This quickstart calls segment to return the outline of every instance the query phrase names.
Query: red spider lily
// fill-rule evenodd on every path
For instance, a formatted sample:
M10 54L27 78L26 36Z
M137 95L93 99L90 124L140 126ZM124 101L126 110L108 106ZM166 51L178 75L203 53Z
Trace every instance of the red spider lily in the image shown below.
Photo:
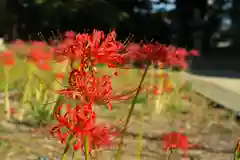
M67 38L74 39L76 35L75 32L71 31L67 31L66 33L65 31L65 37Z
M25 42L19 39L18 39L14 41L13 40L12 44L17 46L21 46L25 45Z
M58 124L52 128L51 133L55 135L60 139L62 143L66 143L66 139L70 136L75 139L74 149L77 150L81 148L84 152L84 141L87 136L89 151L93 149L111 145L112 143L112 137L116 137L118 134L113 128L105 125L96 125L96 114L92 108L92 104L103 104L108 106L110 111L112 108L112 101L127 100L133 97L137 89L125 94L116 95L113 90L111 77L108 75L98 76L96 69L96 64L105 64L109 67L118 68L118 64L124 65L125 61L131 59L145 61L150 61L155 64L160 64L164 66L179 66L183 68L187 67L185 57L191 54L197 55L195 51L189 53L185 49L168 46L157 43L153 44L145 44L141 45L131 44L127 48L121 43L116 40L116 32L114 31L105 36L103 32L101 31L94 30L92 34L85 33L76 35L74 32L66 32L64 41L54 48L54 56L59 60L69 59L71 63L71 70L68 81L69 87L65 89L59 90L56 93L60 94L68 98L82 101L83 106L77 105L74 109L68 104L66 113L62 116L60 112L63 106L59 107L55 114ZM187 151L191 146L188 142L188 138L184 135L176 132L172 132L164 137L166 149L178 148L183 150L187 157ZM37 49L31 52L33 59L43 62L48 61L48 58L42 57L38 53L45 53L45 50L41 50ZM172 85L169 81L167 75L161 75L164 80L163 92L170 91L173 89ZM62 128L68 129L66 132L62 132ZM78 66L76 67L74 62L78 62ZM124 53L124 55L119 52Z
M64 79L65 75L66 74L62 72L58 72L57 74L56 72L56 79Z
M69 104L68 106L67 104L67 112L63 115L60 113L62 109L63 105L59 106L57 111L55 113L55 119L60 123L51 129L51 134L53 135L56 131L57 133L57 137L62 141L60 142L64 143L66 142L66 138L71 134L76 134L76 129L78 129L80 127L85 129L89 129L93 127L90 126L93 125L95 122L96 114L92 111L91 106L91 105L80 106L76 106L76 108L70 108L73 107ZM68 130L67 132L63 133L61 132L61 128L67 128Z
M161 64L161 67L166 66L177 66L182 68L186 68L187 66L187 64L185 58L189 55L197 55L197 53L195 50L193 51L188 52L186 49L181 48L177 48L173 46L169 46L158 43L152 44L154 43L149 43L151 44L141 44L143 45L135 44L130 44L126 50L127 52L124 56L125 59L127 60L132 59L130 60L143 61L150 61L154 63L155 64Z
M5 51L1 53L0 54L0 62L5 66L11 66L15 64L15 60L14 57L13 52L9 50Z
M51 70L51 66L50 63L52 59L53 61L53 53L51 48L47 47L45 43L41 42L34 41L36 42L32 42L32 45L29 50L29 57L28 57L31 62L34 62L37 67L42 70Z
M113 128L109 127L106 125L102 125L98 124L100 125L94 125L91 129L80 132L76 132L79 133L75 135L75 137L77 140L76 144L74 147L75 150L78 150L80 147L84 152L84 138L87 137L88 143L88 150L91 154L92 149L96 149L108 147L112 147L113 143L112 142L116 137L120 135L119 132L113 130Z
M123 64L123 60L121 54L120 56L119 52L124 49L124 45L116 40L116 32L114 31L111 32L105 37L104 33L100 31L94 30L92 35L91 40L89 43L92 52L92 56L95 57L95 63L102 63L106 64L110 67L118 67L117 64Z
M91 153L92 149L94 149L106 146L111 146L111 144L113 137L119 136L117 132L112 130L112 128L104 125L97 125L95 124L96 116L95 112L92 111L92 107L91 104L87 104L89 105L80 106L76 106L76 108L71 109L71 105L67 105L67 112L63 115L61 115L60 110L61 112L63 106L60 106L55 114L56 118L59 123L59 124L55 126L51 129L51 133L53 136L56 132L58 138L59 138L62 143L66 143L66 138L70 136L71 135L73 135L76 141L75 142L74 149L77 150L80 148L84 151L84 141L85 137L88 137L88 142L89 150ZM62 133L60 129L65 128L68 130L64 133Z
M130 91L129 93L123 94L115 95L113 91L111 77L107 75L100 77L95 76L95 74L91 74L86 72L79 71L78 69L74 69L70 74L69 81L70 88L57 91L58 94L61 94L69 98L82 100L85 101L103 104L106 104L110 110L112 109L112 105L111 101L117 101L130 99L133 97L136 90Z
M12 107L10 107L8 111L4 111L5 114L10 113L11 117L12 116L17 113L17 112L16 108Z
M163 137L164 145L164 149L167 153L170 149L179 149L183 151L184 153L185 158L189 157L188 156L188 149L191 148L198 146L195 144L189 144L188 137L185 135L181 133L175 132L171 132L169 133Z
M26 43L24 41L20 40L14 40L16 41L12 42L12 46L11 44L10 48L17 51L25 48L23 47L26 47Z
M83 60L89 59L87 60L94 65L101 63L105 63L106 64L110 67L117 67L117 64L123 64L123 60L121 54L118 53L124 48L124 45L117 41L116 40L116 32L114 31L110 32L106 37L102 31L100 31L94 30L92 34L91 35L86 33L80 34L75 35L77 36L73 36L74 33L70 33L70 32L65 34L66 37L63 42L56 47L56 56L59 57L64 57L69 58L72 60L80 60L82 64L83 62L84 64Z
M156 95L160 94L161 93L158 87L157 86L153 86L153 94Z
M16 113L17 113L17 112L16 108L12 107L11 108L10 106L9 111L12 115Z
M186 94L185 93L182 97L183 100L190 100L190 96Z
M189 53L194 56L199 56L199 52L198 51L194 49L195 50L191 50Z
M49 71L52 69L51 65L47 62L40 61L35 63L36 65L40 70Z

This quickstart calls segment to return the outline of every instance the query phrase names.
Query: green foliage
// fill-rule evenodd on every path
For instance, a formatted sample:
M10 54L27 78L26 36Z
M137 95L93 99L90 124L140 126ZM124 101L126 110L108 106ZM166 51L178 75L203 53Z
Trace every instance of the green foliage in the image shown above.
M1 139L0 142L0 149L4 149L5 148L10 146L8 145L10 145L8 141L4 139Z
M50 113L49 108L49 104L45 103L47 104L37 103L35 101L34 105L33 103L30 103L31 107L32 111L31 109L30 117L29 117L31 121L35 122L38 126L40 126L48 123L53 120L53 115Z
M49 0L35 0L36 4L40 5L48 1Z
M139 94L139 95L135 101L132 103L137 104L142 104L146 105L147 103L147 96L142 94Z
M98 67L102 68L106 66L104 63L100 63L95 66Z
M166 107L166 111L172 113L176 113L177 112L178 113L182 111L183 111L184 107L183 104L179 103L169 103L171 104L167 104Z
M185 85L183 89L185 92L188 92L192 91L193 86L192 88L192 82L188 81L187 82L186 80Z
M25 67L26 66L24 62L18 59L16 59L16 65L12 67L9 71L9 89L15 89L18 85L19 84L25 80L22 78L26 76ZM4 73L2 64L0 64L0 91L3 91L4 83ZM23 67L18 67L21 66Z

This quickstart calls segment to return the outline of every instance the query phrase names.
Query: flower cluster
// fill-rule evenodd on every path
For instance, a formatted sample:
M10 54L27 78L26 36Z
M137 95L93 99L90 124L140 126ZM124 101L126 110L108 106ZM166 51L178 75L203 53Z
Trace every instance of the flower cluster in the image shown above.
M187 52L185 49L168 46L157 43L153 44L137 44L131 43L127 46L116 40L116 32L113 31L106 35L101 31L94 30L92 34L86 33L80 34L76 34L73 32L67 32L65 35L65 39L52 49L54 56L57 61L69 60L71 66L71 70L68 79L69 87L56 91L56 93L62 95L66 98L79 101L79 104L75 106L67 105L67 112L62 115L61 112L64 105L59 106L59 107L55 114L58 124L52 128L51 133L59 138L62 143L66 143L67 138L71 136L75 138L75 144L74 149L76 150L80 148L84 150L84 138L88 136L88 150L91 151L92 149L101 147L107 145L111 145L111 139L119 134L109 125L102 125L96 123L97 114L94 110L94 104L102 104L107 106L110 111L112 108L112 101L128 100L132 98L136 91L135 89L125 94L121 94L117 95L113 90L111 76L106 74L102 76L99 76L96 68L98 64L104 64L111 68L118 68L127 64L129 60L142 61L156 63L160 63L165 65L187 67L185 57L192 53L197 54L196 52ZM33 50L32 58L35 59L40 56L34 54ZM66 132L62 132L62 128L68 129ZM50 57L42 58L41 59L47 59ZM118 76L116 72L114 76Z
M87 104L85 105L81 105L83 106L77 105L73 109L71 105L67 105L67 112L63 115L62 116L60 112L62 109L63 105L61 105L58 109L55 114L55 116L59 124L52 128L51 132L52 134L57 133L57 137L61 140L62 143L66 143L68 135L74 136L76 140L74 147L75 150L78 150L80 147L83 151L84 149L84 140L87 136L88 138L89 149L90 153L92 149L100 148L101 147L111 145L111 138L116 136L119 134L114 130L110 127L110 126L97 124L97 126L95 122L96 120L96 114L93 110L91 104ZM68 131L64 133L60 132L62 127L64 127L68 129Z
M29 61L34 63L39 69L43 70L48 71L52 69L51 64L52 59L53 61L53 53L54 53L52 48L48 47L46 43L42 42L32 42L30 45L28 57Z
M117 40L115 30L106 35L101 31L95 30L91 33L81 33L77 34L71 31L65 33L65 38L61 41L50 46L44 42L33 41L26 43L22 41L18 40L8 47L8 49L0 53L0 63L6 66L10 66L15 64L14 53L18 53L23 52L23 57L29 62L33 64L39 69L45 71L49 71L53 69L52 65L53 61L60 62L68 62L70 70L68 77L68 86L62 89L56 90L55 93L78 103L76 105L62 104L58 107L54 113L57 123L51 130L51 134L59 139L63 143L69 143L69 139L74 140L74 150L83 150L86 154L86 148L89 153L94 149L108 146L112 146L112 142L120 133L114 125L96 123L97 114L95 108L101 106L106 106L111 111L113 106L111 102L116 101L129 100L134 97L133 103L139 91L147 91L141 85L145 76L143 76L138 88L132 89L125 93L121 93L114 91L112 83L112 76L118 76L118 68L131 69L131 62L136 61L149 65L146 69L152 64L164 67L170 67L187 68L186 58L191 55L198 56L196 49L189 52L185 49L158 43L151 43L145 44L142 42L138 44L134 43L124 44ZM176 132L172 132L164 137L166 150L174 148L178 148L183 149L187 157L187 151L189 147L187 136ZM155 86L153 93L160 94L172 92L173 87L169 81L168 74L163 74L158 77L164 79L161 91ZM114 68L116 71L114 75L102 74L98 74L97 65L104 64L110 68ZM66 74L62 71L55 74L57 80L65 78ZM6 109L11 109L6 102ZM4 90L8 91L8 84ZM4 79L8 79L7 74ZM87 149L85 144L87 140ZM126 122L125 126L129 125ZM12 110L11 113L16 112Z
M57 137L65 144L67 137L73 136L76 142L74 149L76 150L80 148L84 150L84 138L88 138L88 150L90 151L94 148L111 145L112 138L118 135L111 125L96 124L96 118L97 116L93 108L94 104L98 104L107 105L110 111L112 108L112 101L131 99L135 92L135 89L126 94L121 94L117 95L113 90L111 76L106 74L102 76L97 75L96 65L103 63L112 68L116 68L124 62L123 56L119 52L124 49L124 45L116 40L116 35L115 31L111 32L106 37L102 31L94 30L92 34L76 34L72 32L67 32L65 35L65 39L55 47L55 58L60 61L67 60L71 63L71 70L68 79L69 87L64 89L56 91L56 93L64 96L69 99L78 100L80 104L75 106L67 105L67 112L62 116L60 112L63 106L60 106L55 114L56 118L59 124L52 128L52 134L56 133ZM66 128L67 132L62 133L60 128Z
M14 65L15 63L15 61L13 53L11 51L7 51L1 54L0 55L0 61L3 65L8 66Z
M50 46L44 42L33 41L26 43L22 41L16 41L6 50L0 54L0 63L6 66L10 66L15 63L14 54L23 51L27 61L33 63L38 69L46 71L52 70L52 62L55 61L57 62L68 61L71 69L68 78L68 87L57 91L55 93L61 95L70 100L75 100L79 103L74 106L69 104L61 104L55 112L55 117L58 123L51 130L51 134L59 139L63 143L67 143L69 138L74 139L74 150L82 149L84 152L86 148L84 145L87 136L88 151L105 146L111 146L114 138L119 134L113 125L96 123L97 114L94 109L95 106L103 105L108 107L109 110L112 110L112 101L130 100L141 88L136 88L124 93L115 92L112 85L112 75L105 74L103 75L98 74L97 65L104 64L110 68L117 69L113 76L118 76L118 69L123 68L127 69L131 68L131 61L138 61L143 62L148 65L155 64L168 67L174 67L187 68L186 57L192 55L197 57L198 53L195 49L189 52L186 49L169 46L158 43L150 43L146 44L142 43L130 43L126 45L117 40L115 30L106 35L101 31L95 30L91 33L82 33L77 34L71 31L65 33L65 38L60 42ZM186 151L189 146L186 136L175 133L171 133L165 137L166 142L166 149L178 147ZM168 80L168 75L163 74L164 82L164 89L159 93L158 88L154 87L154 92L161 94L164 92L170 92L173 88ZM62 79L66 76L61 72L56 74L56 79ZM175 143L172 139L174 137L179 137L179 142ZM63 114L64 107L66 111Z
M164 145L164 149L167 153L170 150L175 149L179 149L183 151L184 153L185 158L189 157L188 156L188 149L196 147L198 147L198 145L196 144L190 144L188 138L189 137L184 134L179 132L173 131L174 132L169 132L169 133L163 136Z
M163 67L179 67L184 69L188 67L186 60L186 57L189 56L194 55L192 56L197 56L199 55L197 51L192 49L189 53L186 49L182 48L177 48L174 46L169 45L169 46L155 42L157 43L143 44L137 44L131 43L127 49L126 48L127 52L123 57L127 60L132 60L146 62L152 62L153 64L160 65Z
M95 66L100 63L102 63L106 64L110 67L118 67L118 64L123 64L123 58L121 54L119 54L120 51L124 49L124 45L120 42L116 40L116 32L114 31L110 32L109 34L105 36L104 33L105 32L94 30L92 34L91 35L86 33L74 35L76 34L73 32L66 32L64 41L57 46L56 49L56 55L59 60L62 60L66 58L71 60L72 61L79 61L82 66L80 67L84 68L88 68L88 66Z
M7 65L8 63L12 63L14 59L13 58L13 53L19 57L23 57L23 58L27 57L27 61L33 64L39 69L44 71L48 71L52 70L52 68L51 64L54 59L53 60L54 51L52 47L47 45L47 43L39 41L34 41L26 42L19 40L17 40L11 44L12 45L8 47L8 49L3 52L1 57L0 58L1 61L4 61L4 64Z

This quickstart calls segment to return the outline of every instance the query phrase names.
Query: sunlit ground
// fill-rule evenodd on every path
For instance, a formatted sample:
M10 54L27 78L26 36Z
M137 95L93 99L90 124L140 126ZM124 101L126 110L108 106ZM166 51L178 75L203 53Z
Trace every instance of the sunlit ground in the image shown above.
M137 159L139 143L138 137L142 127L142 148L141 157L149 160L166 159L167 155L163 150L163 146L161 138L165 133L172 131L178 131L183 127L185 132L189 137L190 143L198 144L200 148L195 148L189 151L190 158L197 160L199 159L204 160L212 159L220 160L222 157L225 160L232 156L232 148L234 148L240 129L233 119L232 113L222 109L213 109L208 100L198 95L192 91L190 85L182 89L184 83L179 77L179 72L168 72L170 77L166 86L162 86L162 70L155 71L152 67L148 73L144 82L143 88L148 88L148 91L143 90L138 98L132 119L126 135L125 146L125 152L123 159L133 160ZM55 99L47 103L44 98L36 102L36 93L29 97L33 108L30 107L22 101L27 81L29 75L27 71L32 64L27 63L18 58L16 65L9 69L9 79L8 83L10 91L17 91L10 98L10 107L15 110L13 117L14 122L6 122L4 119L4 96L0 96L1 100L0 120L2 121L0 128L0 135L2 138L0 145L0 155L5 159L37 159L40 157L47 157L54 160L61 155L64 146L59 143L56 139L50 137L49 132L49 124L55 123L53 118L46 116L56 104ZM121 94L124 92L133 90L137 87L143 74L143 70L137 69L128 70L124 69L118 71L118 76L114 76L115 70L103 66L98 68L100 74L109 74L113 75L113 86L116 94ZM56 79L55 75L62 69L64 64L55 66L54 70L45 72L34 68L33 77L35 80L31 82L30 88L32 92L37 90L41 86L50 91L56 89L61 89L67 86L68 71L67 69L65 79ZM124 121L129 110L131 100L114 103L112 112L106 110L105 106L96 106L96 111L98 114L98 121L104 123L116 123L120 121ZM115 146L100 152L101 159L107 160L114 156L117 144ZM155 85L157 88L172 87L173 91L161 95L155 94L153 88ZM5 83L3 65L0 68L0 90L3 95ZM171 160L179 160L184 154L180 151L170 157ZM81 155L80 151L76 155L76 159L80 159ZM70 102L62 100L61 104ZM122 128L122 123L117 127ZM44 108L42 104L47 104Z

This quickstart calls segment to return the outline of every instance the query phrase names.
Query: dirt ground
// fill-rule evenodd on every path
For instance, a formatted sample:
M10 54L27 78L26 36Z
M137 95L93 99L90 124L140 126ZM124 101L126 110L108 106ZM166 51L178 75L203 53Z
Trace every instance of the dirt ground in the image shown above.
M143 129L143 135L141 159L144 160L159 160L163 159L178 160L184 159L183 152L179 151L175 152L168 159L166 154L163 150L163 143L160 138L163 134L183 127L185 134L189 136L190 143L199 145L199 148L189 149L189 160L231 160L233 157L233 153L238 137L240 134L240 128L237 122L235 121L231 112L223 109L216 109L208 105L206 99L194 94L192 96L192 101L187 109L179 110L175 112L170 112L166 111L159 115L153 115L151 117L146 117L142 125ZM50 160L57 160L63 151L64 146L54 139L49 137L49 133L47 128L41 131L32 131L32 128L25 125L18 125L2 121L0 127L0 135L2 140L0 142L0 154L2 160L17 160L21 159L26 160L36 160L41 158L39 157L46 157ZM138 137L141 122L139 118L139 114L137 109L133 117L125 139L124 152L122 159L134 160L137 159ZM98 152L98 159L110 160L115 158L113 158L116 148L108 149ZM115 114L121 112L117 109L111 113L99 113L100 121L113 121L118 118ZM80 154L77 154L76 159L83 159Z

